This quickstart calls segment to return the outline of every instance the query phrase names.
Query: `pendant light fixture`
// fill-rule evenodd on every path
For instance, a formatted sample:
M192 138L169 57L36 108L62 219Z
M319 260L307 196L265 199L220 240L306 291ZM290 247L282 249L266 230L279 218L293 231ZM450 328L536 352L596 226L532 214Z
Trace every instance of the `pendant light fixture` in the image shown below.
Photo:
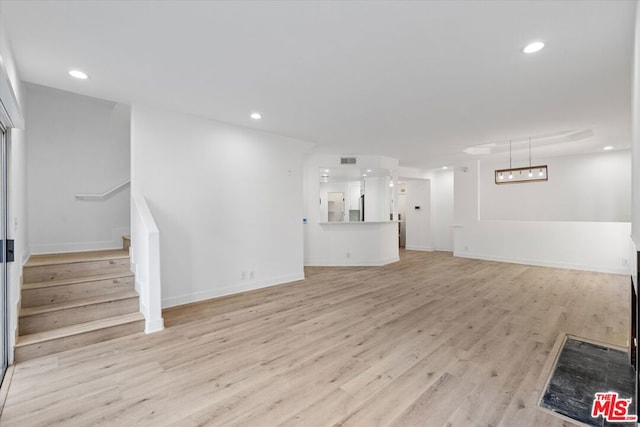
M531 137L528 138L528 167L523 167L513 168L512 161L512 140L509 141L509 168L505 169L495 170L494 179L496 184L504 184L548 181L548 169L547 165L532 166L531 145Z

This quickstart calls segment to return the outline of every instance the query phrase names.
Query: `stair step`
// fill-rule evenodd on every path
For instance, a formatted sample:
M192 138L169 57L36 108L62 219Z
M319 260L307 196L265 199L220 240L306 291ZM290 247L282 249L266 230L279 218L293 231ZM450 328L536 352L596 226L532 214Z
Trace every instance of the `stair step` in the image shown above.
M144 331L144 318L139 311L139 298L134 289L135 278L130 269L130 258L127 250L111 250L42 255L31 256L23 268L22 308L19 317L19 335L15 349L15 361L22 361Z
M128 251L122 250L108 250L104 251L97 251L43 255L35 255L29 258L24 267L23 274L24 284L80 278L87 276L122 273L130 272L130 263Z
M25 307L21 309L19 319L19 334L24 335L36 333L100 319L137 312L139 308L138 294L133 290L129 290L110 295L105 295L32 307Z
M22 289L39 289L63 286L67 285L80 284L96 281L107 280L112 280L129 278L133 278L134 276L133 272L128 271L126 272L122 272L89 276L84 276L80 278L71 278L24 284Z
M128 314L82 323L42 332L19 336L15 348L15 361L20 362L96 343L140 332L144 330L144 318L140 312Z
M85 251L79 252L60 253L48 254L32 255L27 261L26 266L37 266L61 264L81 262L106 260L120 258L126 258L129 256L128 251L121 249L113 249L111 250Z
M79 300L96 296L105 295L110 295L133 289L135 284L135 278L132 272L122 272L120 273L90 276L79 278L66 279L24 284L22 290L22 295L21 306L25 308L62 302Z

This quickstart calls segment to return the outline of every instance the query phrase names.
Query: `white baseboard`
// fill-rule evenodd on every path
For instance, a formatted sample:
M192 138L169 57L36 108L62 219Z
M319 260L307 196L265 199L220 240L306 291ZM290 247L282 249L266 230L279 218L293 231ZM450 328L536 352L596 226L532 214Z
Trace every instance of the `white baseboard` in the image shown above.
M245 283L232 285L227 287L196 292L177 296L167 297L162 299L162 307L165 308L201 301L209 299L268 287L305 279L304 273L298 273L261 280L246 281Z
M496 256L464 252L454 252L453 255L457 257L511 263L547 267L558 268L606 273L615 274L620 274L629 275L629 266L622 266L618 267L606 265L590 265L555 261L549 260L534 260Z
M164 323L163 318L159 318L161 319L156 319L148 321L145 322L145 333L149 334L152 333L158 332L164 329Z
M116 245L112 242L89 242L85 243L73 243L51 244L32 244L32 254L35 255L59 253L77 252L99 250L117 249L122 247L122 245Z
M138 266L135 262L134 264L132 257L130 257L131 262L130 264L130 268L134 275L135 279L134 284L134 288L136 292L140 295L141 291L141 287L140 283L138 279L140 277L138 273ZM141 303L141 307L144 307L142 301Z
M324 266L347 267L351 266L355 267L364 266L381 266L397 262L400 260L399 256L385 259L371 261L367 260L368 261L350 259L340 260L310 260L305 262L305 266L313 267L320 266Z
M427 251L430 252L434 250L432 247L412 246L407 246L409 245L405 246L405 250L423 251Z
M141 297L140 299L140 313L142 313L145 318L145 333L149 334L151 333L158 332L164 329L164 322L163 317L155 318L149 318L148 314L148 310ZM136 279L136 287L139 287L139 283Z
M8 314L7 319L8 343L8 365L14 364L15 348L19 334L19 327L18 320L21 309L23 280L23 267L20 265L17 279L17 283L13 283L10 276L8 285L10 288L7 296L8 298L7 304Z
M122 236L130 234L130 229L125 227L113 228L111 240L105 241L81 242L64 242L47 244L49 243L30 243L31 254L35 255L42 254L74 252L115 249L122 249Z
M31 255L31 250L28 248L23 252L22 257L22 263L23 267L24 265L28 260Z

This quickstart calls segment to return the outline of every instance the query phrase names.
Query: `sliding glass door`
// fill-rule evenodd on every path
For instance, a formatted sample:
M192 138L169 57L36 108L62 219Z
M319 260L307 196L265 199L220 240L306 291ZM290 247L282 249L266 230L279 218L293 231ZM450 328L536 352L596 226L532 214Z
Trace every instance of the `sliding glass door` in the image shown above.
M7 138L7 132L0 122L0 336L0 384L4 378L8 364L8 318L7 265L6 246L7 232Z

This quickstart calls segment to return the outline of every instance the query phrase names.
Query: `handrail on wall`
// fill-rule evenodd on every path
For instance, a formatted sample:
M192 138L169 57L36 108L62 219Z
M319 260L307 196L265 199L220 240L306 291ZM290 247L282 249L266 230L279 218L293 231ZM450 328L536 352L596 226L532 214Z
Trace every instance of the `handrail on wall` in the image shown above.
M130 180L126 180L126 181L108 190L101 194L76 194L75 197L78 200L102 200L106 199L110 197L117 192L130 185Z

